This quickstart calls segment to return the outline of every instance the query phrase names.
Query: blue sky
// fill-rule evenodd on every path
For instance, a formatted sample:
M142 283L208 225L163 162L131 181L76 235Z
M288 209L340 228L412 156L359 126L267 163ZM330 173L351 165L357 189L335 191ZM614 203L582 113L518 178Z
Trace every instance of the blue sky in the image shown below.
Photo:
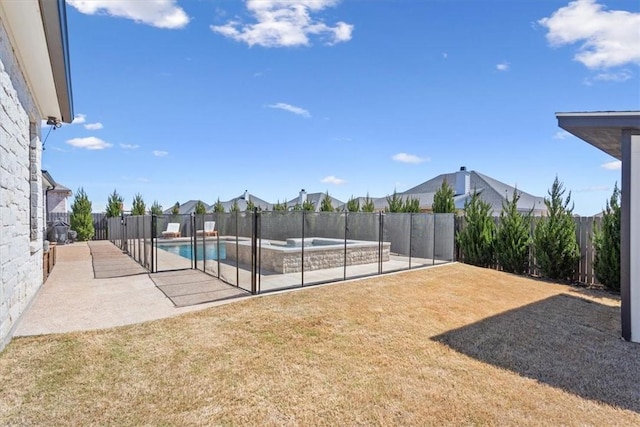
M76 121L48 134L42 164L57 181L75 191L83 186L97 212L104 211L108 195L116 188L128 209L135 194L140 192L149 206L156 199L166 208L196 198L208 203L240 196L245 190L271 202L294 198L302 187L309 192L326 192L345 202L351 195L379 197L408 189L442 173L455 172L462 165L536 195L545 195L556 174L572 193L576 213L591 216L602 209L620 175L619 162L558 128L554 113L572 111L640 110L640 3L636 1L474 0L246 0L67 0L71 68ZM50 129L42 127L43 139Z

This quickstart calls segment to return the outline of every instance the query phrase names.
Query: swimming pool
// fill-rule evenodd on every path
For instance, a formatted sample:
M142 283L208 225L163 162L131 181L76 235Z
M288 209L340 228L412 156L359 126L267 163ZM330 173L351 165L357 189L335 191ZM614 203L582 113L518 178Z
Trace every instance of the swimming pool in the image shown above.
M218 249L217 245L212 243L205 246L204 254L202 245L198 245L196 250L197 260L215 260L220 259L222 260L226 259L226 248L224 243L219 244L219 259L218 257ZM156 246L161 249L187 259L192 259L192 246L190 242L183 243L160 243Z

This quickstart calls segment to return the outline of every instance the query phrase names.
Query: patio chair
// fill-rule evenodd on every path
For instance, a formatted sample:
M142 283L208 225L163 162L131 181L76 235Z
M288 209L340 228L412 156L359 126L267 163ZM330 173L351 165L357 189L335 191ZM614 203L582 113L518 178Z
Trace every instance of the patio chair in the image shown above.
M204 235L205 237L210 236L214 236L214 237L218 235L218 233L215 229L215 221L205 221L204 224L204 229L202 230L196 230L196 235Z
M181 237L180 228L180 223L169 223L168 222L166 231L162 231L162 236L165 237Z

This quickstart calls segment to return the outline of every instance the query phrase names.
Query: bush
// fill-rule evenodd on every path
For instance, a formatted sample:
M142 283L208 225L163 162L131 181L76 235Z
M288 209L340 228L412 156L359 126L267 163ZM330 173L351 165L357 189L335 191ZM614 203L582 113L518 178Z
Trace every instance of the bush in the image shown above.
M206 208L203 202L199 200L198 200L195 205L194 212L195 210L195 214L200 215L204 215L206 212Z
M403 208L403 212L408 213L419 213L420 211L420 203L419 199L409 197L404 201Z
M70 228L77 232L77 237L79 241L84 241L92 239L95 233L92 214L92 205L82 187L76 193L72 207L72 211L70 215Z
M593 242L595 250L594 269L597 280L609 289L616 291L620 291L620 255L621 233L621 221L620 192L616 184L612 195L606 206L602 219L601 225L594 230Z
M516 189L513 193L512 199L503 202L503 208L500 217L500 222L497 228L495 247L496 259L505 271L520 274L524 274L528 272L530 245L532 241L530 234L531 212L522 215L517 209L517 204L521 196Z
M366 212L371 213L375 211L375 206L373 200L370 198L368 192L367 194L364 201L363 202L362 208L362 212Z
M323 197L321 201L320 209L318 209L322 212L334 212L334 208L332 204L332 200L328 192L328 190Z
M218 213L224 213L225 211L224 207L222 203L219 198L218 198L216 202L214 203L213 208L213 212Z
M360 210L360 206L359 201L352 196L351 196L346 205L346 210L349 212L359 212Z
M556 280L571 280L580 257L580 252L576 237L576 225L572 216L573 207L569 208L571 194L570 191L564 202L562 197L565 191L562 184L556 176L551 189L547 192L551 198L543 200L548 209L547 216L541 218L534 231L534 245L537 262L543 276Z
M385 211L389 213L398 213L403 212L404 208L404 204L402 196L398 195L395 190L392 196L386 196L387 206Z
M163 213L162 207L157 200L154 200L154 201L150 208L149 213L152 215L162 215Z
M489 203L481 200L477 192L474 191L470 200L465 203L464 212L465 227L457 233L456 239L462 251L464 263L485 267L491 266L495 263L494 254L494 249L496 229L495 221L491 215L491 207Z

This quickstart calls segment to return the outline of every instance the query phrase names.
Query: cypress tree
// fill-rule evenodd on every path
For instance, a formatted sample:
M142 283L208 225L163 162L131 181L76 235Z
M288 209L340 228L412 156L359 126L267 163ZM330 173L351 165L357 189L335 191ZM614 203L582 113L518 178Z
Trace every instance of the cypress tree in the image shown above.
M541 218L535 229L534 238L535 255L540 269L543 276L557 280L571 279L580 258L580 252L576 237L576 225L572 216L573 206L569 209L571 191L563 202L564 189L563 185L556 176L551 188L548 192L550 198L545 198L544 202L548 211L546 216Z
M593 239L595 250L594 269L597 280L609 289L616 291L620 291L620 255L621 233L621 221L620 192L616 183L613 193L609 201L607 201L605 210L603 214L601 226L595 228Z
M455 213L457 212L454 201L454 192L453 188L449 185L445 179L440 187L434 195L434 201L433 199L432 209L433 213Z
M162 207L157 200L154 200L154 201L150 208L149 213L152 215L162 215L163 213Z
M175 216L179 215L180 205L179 201L178 203L177 201L173 206L171 211L171 215Z
M464 212L465 227L457 233L456 239L462 251L464 263L485 267L493 266L495 261L494 256L494 250L496 229L495 222L491 214L491 208L490 204L480 199L479 195L475 190L470 199L465 203Z
M218 198L216 202L214 203L213 208L213 212L218 213L224 213L225 211L224 207L219 198Z
M115 189L114 189L113 193L109 195L106 210L106 217L116 217L120 216L123 212L123 204L124 200L122 196L119 195Z
M318 209L322 212L334 212L334 207L333 207L331 198L329 195L328 190L323 197L321 201L320 209Z
M370 213L375 212L375 206L373 200L370 198L368 192L363 203L362 210L362 212L366 212Z
M420 211L419 203L419 199L408 197L404 202L403 206L402 211L406 213L419 213Z
M132 212L131 210L132 215L144 215L146 212L146 206L141 194L137 193L134 197L132 205Z
M90 240L94 235L94 229L92 213L92 205L82 187L81 186L76 194L72 206L72 211L70 215L70 228L77 232L78 240L83 241Z
M360 206L359 201L352 196L351 196L346 205L346 210L349 212L359 212L360 210Z
M402 196L398 195L394 189L392 196L386 196L387 206L385 211L391 213L396 213L403 212L404 206L403 200Z
M206 212L206 208L203 202L199 200L196 202L195 209L195 214L200 215L204 215Z
M528 263L531 240L530 231L531 212L524 214L517 211L517 204L521 196L516 189L513 193L511 200L504 201L500 218L500 222L497 228L495 249L497 261L505 271L520 274L524 274L528 272Z

